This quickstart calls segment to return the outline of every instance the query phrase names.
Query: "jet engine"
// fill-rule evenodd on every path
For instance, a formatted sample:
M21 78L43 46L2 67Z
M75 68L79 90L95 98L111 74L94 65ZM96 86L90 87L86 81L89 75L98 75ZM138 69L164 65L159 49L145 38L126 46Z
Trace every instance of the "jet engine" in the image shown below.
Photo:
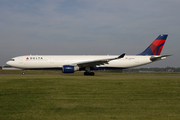
M74 73L74 72L79 70L79 67L70 65L64 65L62 68L62 72L65 73Z

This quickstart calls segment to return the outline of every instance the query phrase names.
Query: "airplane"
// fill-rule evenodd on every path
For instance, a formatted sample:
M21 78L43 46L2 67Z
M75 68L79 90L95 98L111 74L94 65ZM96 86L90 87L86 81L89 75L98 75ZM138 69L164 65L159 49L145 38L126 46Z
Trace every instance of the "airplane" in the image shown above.
M164 59L169 56L172 56L170 55L160 55L161 52L166 41L168 35L166 34L162 34L157 37L142 53L135 55L125 55L125 53L124 53L120 55L28 55L15 57L11 59L6 64L13 67L21 69L23 75L25 74L24 70L31 70L52 69L58 69L62 70L62 73L73 73L77 71L85 71L83 75L88 75L93 76L95 75L94 70L101 70L122 69L126 69L143 65L151 63L160 60Z

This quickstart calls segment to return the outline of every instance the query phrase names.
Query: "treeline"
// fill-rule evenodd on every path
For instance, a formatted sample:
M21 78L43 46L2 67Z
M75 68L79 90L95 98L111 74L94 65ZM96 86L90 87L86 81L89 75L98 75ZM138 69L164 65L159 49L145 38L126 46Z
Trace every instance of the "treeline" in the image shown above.
M125 69L124 72L147 72L151 73L156 72L180 72L180 67L176 68L172 67L160 68L155 68L157 67L153 68L135 68L129 69Z

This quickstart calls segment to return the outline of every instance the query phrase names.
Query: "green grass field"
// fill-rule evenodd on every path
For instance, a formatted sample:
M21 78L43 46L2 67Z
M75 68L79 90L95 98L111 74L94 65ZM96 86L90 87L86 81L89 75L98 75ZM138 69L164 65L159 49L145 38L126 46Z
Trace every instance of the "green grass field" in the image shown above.
M65 75L51 72L49 77L48 72L42 73L42 71L33 72L27 71L25 76L21 76L21 72L14 71L8 74L3 71L0 71L0 119L3 120L30 120L34 119L51 120L112 120L128 119L137 120L150 120L154 119L161 120L180 120L180 74L146 74L106 73L97 72L97 76L84 76L80 73Z

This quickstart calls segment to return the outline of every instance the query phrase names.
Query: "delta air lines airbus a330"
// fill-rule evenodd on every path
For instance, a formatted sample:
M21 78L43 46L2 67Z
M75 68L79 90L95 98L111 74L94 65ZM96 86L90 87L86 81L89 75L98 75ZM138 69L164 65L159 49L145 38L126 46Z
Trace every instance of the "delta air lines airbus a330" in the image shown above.
M22 69L23 73L21 74L25 74L23 70L30 70L49 69L58 69L62 70L63 73L73 73L76 71L85 71L83 75L94 75L94 71L93 73L92 70L108 69L125 69L139 66L151 63L160 60L164 59L171 55L160 55L161 52L165 43L166 39L168 35L159 35L150 45L150 46L141 53L136 55L125 55L125 53L122 54L118 56L119 55L91 55L93 56L87 55L37 55L28 55L15 57L6 63L8 65L17 68Z

